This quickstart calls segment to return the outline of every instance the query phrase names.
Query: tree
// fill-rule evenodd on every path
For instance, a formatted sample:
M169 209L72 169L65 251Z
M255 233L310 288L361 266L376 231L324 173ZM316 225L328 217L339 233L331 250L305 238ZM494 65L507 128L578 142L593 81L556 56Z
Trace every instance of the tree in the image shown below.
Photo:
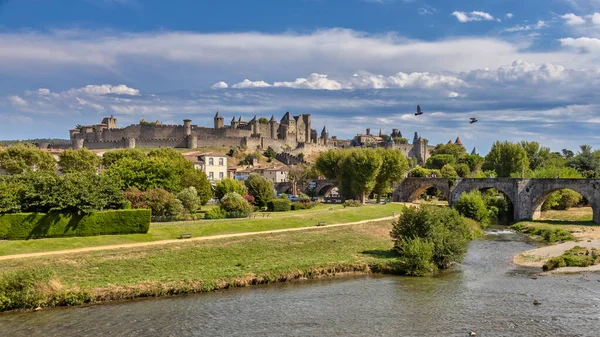
M127 158L135 160L144 160L147 156L141 150L137 149L119 149L121 150L111 151L105 152L102 157L102 164L105 168L109 168L113 164L118 161L122 159Z
M383 134L381 136L383 142L385 143L389 142L389 141L391 137L389 135Z
M130 187L135 187L143 191L144 190L155 188L163 188L168 191L178 192L182 189L181 184L180 177L176 169L166 161L161 159L152 159L146 158L142 160L137 160L126 157L113 163L109 168L105 170L106 175L118 182L122 190L126 190Z
M498 177L510 177L511 174L520 172L525 168L529 168L529 163L526 151L519 145L506 141L504 142L496 141L492 146L491 150L485 158L483 169L486 170L491 170L495 171Z
M195 188L196 187L189 187L184 189L177 194L177 198L181 203L186 214L193 214L197 212L201 207L201 200Z
M69 149L63 152L59 156L59 165L63 173L70 173L81 172L96 173L102 160L100 157L85 148L78 150Z
M226 194L221 200L220 203L220 208L224 210L227 218L242 218L246 217L251 213L253 209L249 202L240 195L234 192Z
M133 208L138 208L151 209L153 217L179 217L182 215L183 209L182 203L177 199L175 195L161 188L149 189L145 191L141 191L134 187L129 189L124 194L131 204Z
M468 165L464 163L460 163L453 166L455 170L459 177L464 178L469 177L470 173L471 173L470 169Z
M470 154L465 156L459 160L460 163L464 163L468 165L470 172L475 173L481 171L483 163L484 163L484 158L478 155L474 154Z
M440 170L441 176L445 178L458 178L459 176L456 171L453 167L452 165L447 164Z
M244 159L239 162L239 165L252 165L254 160L260 161L262 157L261 153L257 151L256 152L249 154L247 154L244 158Z
M270 159L275 159L275 158L277 154L271 147L268 147L268 148L264 153L265 156Z
M488 223L489 217L489 213L483 196L481 192L477 190L467 193L463 192L453 206L461 215L466 217L480 222L484 225Z
M340 190L345 199L358 198L364 203L366 195L372 191L376 183L376 179L380 172L383 160L380 154L375 149L355 149L347 151L348 153L344 158L340 165L340 178L341 186Z
M0 167L5 170L9 174L21 174L21 173L34 171L39 172L52 172L56 171L56 161L50 153L42 151L31 144L19 143L15 143L0 152Z
M194 168L188 168L180 173L180 184L182 188L194 187L196 190L201 203L201 205L206 205L213 196L212 187L208 178L206 174L202 171L198 170Z
M321 153L317 158L315 162L315 166L320 173L326 178L335 181L339 181L340 177L341 168L340 167L342 161L346 156L349 152L346 150L334 149Z
M91 172L76 172L66 174L61 178L58 179L58 183L53 187L47 200L47 206L50 206L49 211L54 211L81 214L87 214L96 211L101 211L109 209L121 209L125 207L125 199L117 183L103 174L99 175Z
M260 117L259 119L259 123L262 124L269 124L269 120L268 119L264 117Z
M377 202L381 202L381 196L392 192L392 185L393 183L402 179L405 172L408 168L408 162L404 156L400 151L387 149L379 149L378 152L382 159L381 168L376 178L376 183L372 191L377 194Z
M288 180L292 185L292 194L295 195L297 194L298 185L302 185L309 179L308 177L310 168L305 165L302 164L291 167L288 173Z
M426 163L426 167L430 169L440 169L446 165L448 164L452 165L456 163L456 158L453 156L449 154L437 154L432 156L428 159Z
M541 166L549 159L550 155L550 149L547 147L542 147L538 142L532 141L531 142L527 141L522 141L518 144L526 151L529 162L529 169L534 170Z
M431 153L432 156L438 155L445 154L453 156L456 160L458 160L466 155L467 155L466 149L463 146L451 143L447 143L449 144L440 144L436 145L434 149Z
M243 182L238 181L230 178L226 178L221 180L216 184L214 194L216 198L221 199L228 193L236 193L243 196L247 194L247 189Z
M562 149L561 153L564 158L568 160L575 156L574 155L573 151L566 149Z
M600 171L600 159L592 153L592 147L588 145L581 145L580 147L581 151L571 159L570 165L575 168L580 172L592 171L596 174Z
M395 144L408 144L408 139L401 137L393 137L392 140L393 140Z
M255 205L262 208L267 206L267 203L275 197L274 189L272 183L272 182L261 176L256 174L251 174L247 180L246 178L245 184L248 190L248 193L255 198Z

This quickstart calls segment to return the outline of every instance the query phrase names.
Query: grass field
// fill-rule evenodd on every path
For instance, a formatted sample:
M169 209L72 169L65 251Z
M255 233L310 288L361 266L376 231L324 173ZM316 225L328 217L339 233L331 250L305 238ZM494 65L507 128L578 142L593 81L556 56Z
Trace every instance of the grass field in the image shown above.
M330 228L325 227L319 230L258 235L253 237L233 238L210 241L183 242L170 245L63 255L59 257L41 257L28 259L26 264L18 260L0 261L0 296L0 301L10 298L12 302L6 302L4 309L59 305L75 305L81 303L173 294L192 293L307 277L315 277L343 272L367 272L388 269L395 256L390 235L391 226L389 221L344 227ZM8 303L14 307L5 307Z
M0 256L16 254L40 252L109 245L177 239L181 233L190 233L194 237L247 232L255 232L280 229L313 226L320 222L325 222L329 224L352 222L391 216L395 210L397 215L402 208L402 204L388 204L386 205L372 205L355 208L344 208L340 205L328 206L320 206L313 209L288 212L273 213L267 218L263 218L260 212L255 219L246 218L242 219L204 220L188 222L152 223L147 234L120 235L83 237L11 241L0 241Z

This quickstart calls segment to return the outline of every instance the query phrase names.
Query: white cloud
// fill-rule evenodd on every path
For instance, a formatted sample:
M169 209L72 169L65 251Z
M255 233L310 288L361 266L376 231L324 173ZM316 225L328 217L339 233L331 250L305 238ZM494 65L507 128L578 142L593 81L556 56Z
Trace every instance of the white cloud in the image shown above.
M139 90L127 87L126 85L120 85L114 86L106 84L104 85L88 85L84 87L77 89L73 89L69 90L69 93L84 93L90 95L105 95L109 94L126 95L139 95Z
M298 78L293 82L275 82L273 85L276 87L284 87L302 89L313 89L334 90L338 90L342 89L342 84L337 81L329 79L327 75L313 73L307 78Z
M585 23L586 22L584 18L580 16L578 16L572 13L568 13L561 16L561 18L565 20L567 25L580 25Z
M590 17L592 23L596 25L600 25L600 13L593 13Z
M216 83L211 86L211 89L224 89L228 88L228 84L226 82L222 81Z
M104 111L105 109L102 105L90 102L87 101L78 97L76 97L76 100L79 105L84 106L88 106L98 111Z
M584 37L578 38L567 38L559 39L560 43L564 46L573 48L585 52L596 51L600 50L600 39L596 38Z
M485 12L479 11L473 11L469 13L458 11L454 11L451 15L456 17L459 22L482 21L482 20L489 21L494 20L494 17L490 14Z
M20 97L16 95L12 96L9 96L8 99L11 102L13 106L18 107L24 107L28 105L27 101Z
M268 87L272 86L264 81L251 81L247 79L246 79L241 82L233 85L232 88L238 89L245 88L260 88Z
M505 29L504 31L509 32L516 32L523 31L536 30L548 27L548 25L543 20L539 20L536 24L524 25L517 25L510 28Z
M505 16L506 18L511 19L512 19L514 15L511 13L507 13Z

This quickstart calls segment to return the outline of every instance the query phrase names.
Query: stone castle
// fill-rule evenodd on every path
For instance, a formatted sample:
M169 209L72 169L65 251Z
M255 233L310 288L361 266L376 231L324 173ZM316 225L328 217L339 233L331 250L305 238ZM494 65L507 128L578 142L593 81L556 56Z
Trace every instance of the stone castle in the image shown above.
M337 137L329 137L328 130L324 127L320 135L311 126L311 115L307 114L292 117L288 111L278 122L273 115L270 120L255 117L248 122L243 121L241 117L232 119L229 125L225 125L223 117L218 111L214 118L214 128L193 125L191 120L187 119L183 120L183 125L165 125L159 122L145 122L143 119L140 123L121 128L117 128L117 120L113 116L104 118L100 124L79 127L70 131L71 146L75 149L85 148L92 149L136 148L155 148L168 147L193 149L199 147L215 146L220 147L242 146L265 150L270 147L278 152L295 150L301 148L316 150L322 150L339 146Z
M285 152L291 155L310 155L314 152L319 152L334 148L343 148L353 146L377 146L398 149L408 158L415 158L418 163L424 163L429 157L430 147L424 139L415 134L412 144L395 144L391 138L402 137L398 129L394 129L389 140L385 143L380 136L371 135L369 128L366 134L359 135L353 140L342 140L330 135L325 126L320 133L311 128L311 114L293 116L287 111L278 122L273 115L270 120L255 117L247 122L235 117L226 125L223 117L218 111L214 117L213 128L194 125L190 119L183 120L183 125L166 125L159 122L147 122L143 120L139 123L121 128L117 127L117 119L112 116L104 118L100 124L81 126L70 130L70 142L67 146L76 149L87 148L91 150L125 148L185 148L194 149L200 147L246 147L250 149L265 150L270 147L278 153Z

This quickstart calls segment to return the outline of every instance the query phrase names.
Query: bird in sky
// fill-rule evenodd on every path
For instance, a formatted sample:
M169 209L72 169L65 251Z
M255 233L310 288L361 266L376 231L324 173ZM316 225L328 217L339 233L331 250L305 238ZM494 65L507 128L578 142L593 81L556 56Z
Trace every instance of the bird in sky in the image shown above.
M472 124L477 122L478 120L475 118L470 118L470 122L468 123Z
M418 116L418 115L422 115L423 113L421 110L420 105L417 105L417 112L414 114Z

